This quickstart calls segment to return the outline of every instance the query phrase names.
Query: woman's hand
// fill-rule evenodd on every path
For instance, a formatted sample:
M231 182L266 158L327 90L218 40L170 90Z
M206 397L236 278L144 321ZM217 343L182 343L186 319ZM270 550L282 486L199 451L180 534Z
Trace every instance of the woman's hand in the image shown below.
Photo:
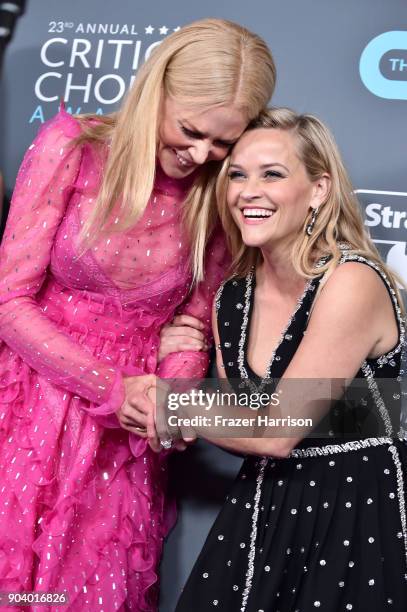
M125 401L116 413L117 417L122 428L127 430L143 438L148 438L150 447L157 453L162 449L156 432L155 421L155 405L154 400L157 383L157 376L151 374L124 378L125 394Z
M158 353L158 362L171 353L183 351L205 351L209 348L207 345L204 333L203 334L204 327L203 323L197 318L187 315L179 315L174 318L171 324L166 325L162 328L160 336L160 345Z
M166 380L157 378L157 383L155 387L150 388L149 393L150 397L153 397L153 401L155 406L155 428L161 445L161 441L171 441L172 447L179 451L182 451L186 449L189 443L196 440L186 440L182 439L182 433L179 429L174 435L174 431L169 427L168 418L170 414L168 410L168 396L171 391L171 386Z
M154 452L159 452L163 450L156 428L156 419L157 401L164 403L168 387L154 375L145 375L124 378L124 382L126 397L124 402L116 414L122 428L127 430L143 438L147 438L150 446ZM187 444L182 440L176 440L174 443L174 448L179 451L186 450Z

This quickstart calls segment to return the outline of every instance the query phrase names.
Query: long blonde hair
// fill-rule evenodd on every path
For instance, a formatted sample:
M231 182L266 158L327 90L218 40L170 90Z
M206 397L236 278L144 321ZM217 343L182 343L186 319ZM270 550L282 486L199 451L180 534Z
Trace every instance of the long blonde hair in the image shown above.
M256 117L269 100L273 92L276 76L274 63L268 47L261 38L239 25L222 19L203 19L184 27L164 40L154 51L139 71L132 87L120 111L116 114L104 117L80 116L83 132L78 142L110 143L110 149L99 192L93 212L82 230L82 237L86 246L104 228L109 224L114 207L120 202L120 221L114 229L125 229L134 225L142 214L152 193L155 179L157 136L160 118L160 109L163 98L169 96L198 110L229 105L241 110L249 122ZM195 280L202 280L205 247L216 220L215 189L216 177L222 163L211 162L204 166L188 195L185 204L185 222L192 246L191 264Z
M298 155L305 168L310 180L314 182L327 173L331 181L329 192L325 202L320 206L311 235L307 235L306 228L310 221L312 211L304 220L303 226L292 246L291 259L295 271L304 278L315 278L325 272L327 278L338 264L342 256L341 243L345 243L347 248L377 264L385 272L402 308L403 301L398 290L399 277L388 268L381 258L365 227L359 203L353 190L351 182L334 139L327 127L315 116L308 114L298 114L287 108L271 108L261 113L249 126L247 130L262 129L278 129L291 132L294 137ZM219 213L232 255L232 271L239 276L244 276L261 258L260 250L253 247L247 247L242 241L240 232L231 215L226 201L230 155L224 161L217 183L217 193ZM316 262L323 256L330 256L324 265L316 267Z

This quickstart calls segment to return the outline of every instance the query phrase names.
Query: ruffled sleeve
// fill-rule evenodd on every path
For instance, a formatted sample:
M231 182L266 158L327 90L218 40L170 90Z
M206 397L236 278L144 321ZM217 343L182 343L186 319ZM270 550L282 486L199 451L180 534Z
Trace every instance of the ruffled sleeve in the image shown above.
M77 178L81 162L81 147L72 144L73 140L80 132L79 122L63 111L43 127L24 157L17 179L9 216L0 252L0 338L21 357L23 361L51 382L68 390L97 405L89 408L96 414L108 414L118 409L123 401L123 387L121 375L107 359L103 361L96 358L62 331L44 314L35 298L46 277L55 236L64 215Z
M222 228L219 226L214 232L207 247L204 280L197 285L187 300L178 311L178 314L188 314L201 320L205 327L204 332L208 345L212 342L211 319L211 310L215 293L227 273L230 262L230 256L228 252ZM192 351L185 351L168 354L161 362L158 368L157 375L162 378L186 378L195 379L205 376L209 363L209 356L208 352Z

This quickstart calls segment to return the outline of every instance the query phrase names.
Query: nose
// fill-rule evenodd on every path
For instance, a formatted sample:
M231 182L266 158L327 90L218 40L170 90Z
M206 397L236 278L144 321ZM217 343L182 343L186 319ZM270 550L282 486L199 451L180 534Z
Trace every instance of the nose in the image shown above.
M260 186L256 178L252 178L248 177L248 178L242 185L242 189L240 193L240 196L244 201L249 202L253 200L261 198L262 193L261 192Z
M210 144L203 140L202 141L196 142L193 147L190 148L189 151L191 158L195 164L200 165L204 164L208 159L210 151Z

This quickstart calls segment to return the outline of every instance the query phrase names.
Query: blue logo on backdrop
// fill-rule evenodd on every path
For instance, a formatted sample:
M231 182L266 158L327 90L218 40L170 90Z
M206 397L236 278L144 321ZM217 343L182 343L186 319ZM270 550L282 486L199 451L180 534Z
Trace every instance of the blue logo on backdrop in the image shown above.
M361 55L359 68L361 79L368 90L378 97L389 99L407 100L407 31L390 31L382 34L376 37L368 43Z

